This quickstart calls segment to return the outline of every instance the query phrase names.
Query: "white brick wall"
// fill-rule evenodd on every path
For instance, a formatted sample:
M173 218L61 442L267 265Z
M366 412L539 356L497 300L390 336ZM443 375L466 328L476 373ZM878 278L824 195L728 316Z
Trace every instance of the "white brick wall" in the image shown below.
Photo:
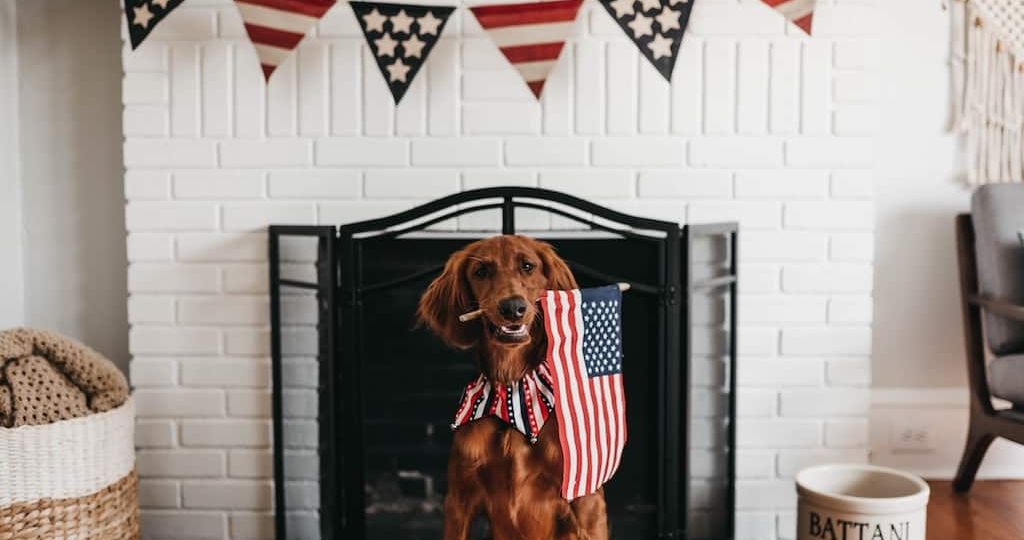
M190 0L168 18L138 52L124 51L125 150L132 365L131 377L139 398L138 441L146 538L269 538L271 503L268 456L270 438L265 226L274 222L335 224L384 215L459 190L504 183L561 189L620 209L684 223L739 219L743 232L741 251L740 538L791 538L794 497L789 478L802 466L828 460L861 461L867 458L873 259L872 132L877 124L877 41L871 37L873 0L822 1L814 39L804 38L756 0L700 0L670 86L657 75L597 4L591 2L538 104L469 16L458 12L401 106L394 108L347 6L339 3L265 88L255 56L230 0ZM531 215L532 228L556 226L559 221Z

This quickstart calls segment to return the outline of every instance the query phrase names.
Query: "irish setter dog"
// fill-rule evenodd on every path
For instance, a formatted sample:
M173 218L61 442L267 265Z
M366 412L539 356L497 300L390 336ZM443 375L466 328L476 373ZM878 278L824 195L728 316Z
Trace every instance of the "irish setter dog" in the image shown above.
M450 346L461 349L475 349L481 373L496 384L512 384L543 362L547 347L541 312L535 302L547 290L575 289L577 284L567 265L549 244L526 237L507 235L476 241L450 257L441 275L433 281L421 299L418 318ZM552 413L533 444L520 432L495 417L482 418L459 427L455 433L448 466L448 491L444 504L444 540L467 540L473 519L481 513L488 518L493 540L608 540L608 528L603 490L568 502L561 497L562 457L556 416ZM478 319L462 323L458 315L480 308L485 314Z

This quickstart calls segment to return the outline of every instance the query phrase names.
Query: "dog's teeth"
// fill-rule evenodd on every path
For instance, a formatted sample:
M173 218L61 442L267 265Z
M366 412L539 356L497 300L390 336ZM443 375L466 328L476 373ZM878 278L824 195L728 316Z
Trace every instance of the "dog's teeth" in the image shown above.
M520 335L526 333L526 329L525 325L520 324L518 325L504 325L500 326L501 333L512 335Z

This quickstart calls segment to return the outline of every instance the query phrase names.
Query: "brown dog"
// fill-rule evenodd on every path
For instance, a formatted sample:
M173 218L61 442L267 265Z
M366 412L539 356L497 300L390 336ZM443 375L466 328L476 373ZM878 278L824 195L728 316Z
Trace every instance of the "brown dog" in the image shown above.
M571 272L549 244L521 236L499 236L474 242L450 257L441 275L432 282L420 301L418 317L448 345L461 349L476 348L481 373L496 384L513 384L544 361L547 345L541 314L535 302L546 290L576 289L577 284ZM445 540L466 540L472 520L482 512L489 520L494 540L607 540L608 532L605 502L602 490L567 503L561 496L562 460L557 421L553 413L544 425L534 445L521 433L496 418L483 418L461 426L455 433L448 468L448 493L444 504ZM484 314L478 320L461 323L458 315L480 308Z

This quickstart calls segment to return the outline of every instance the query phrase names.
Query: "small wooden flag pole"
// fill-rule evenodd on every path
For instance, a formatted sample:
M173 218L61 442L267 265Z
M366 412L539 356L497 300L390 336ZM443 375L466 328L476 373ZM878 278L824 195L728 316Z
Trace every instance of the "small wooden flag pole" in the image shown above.
M479 309L462 314L459 317L459 322L467 322L478 318L483 315L484 311L483 309ZM623 292L628 291L631 287L629 283L619 282L617 285L620 291Z

